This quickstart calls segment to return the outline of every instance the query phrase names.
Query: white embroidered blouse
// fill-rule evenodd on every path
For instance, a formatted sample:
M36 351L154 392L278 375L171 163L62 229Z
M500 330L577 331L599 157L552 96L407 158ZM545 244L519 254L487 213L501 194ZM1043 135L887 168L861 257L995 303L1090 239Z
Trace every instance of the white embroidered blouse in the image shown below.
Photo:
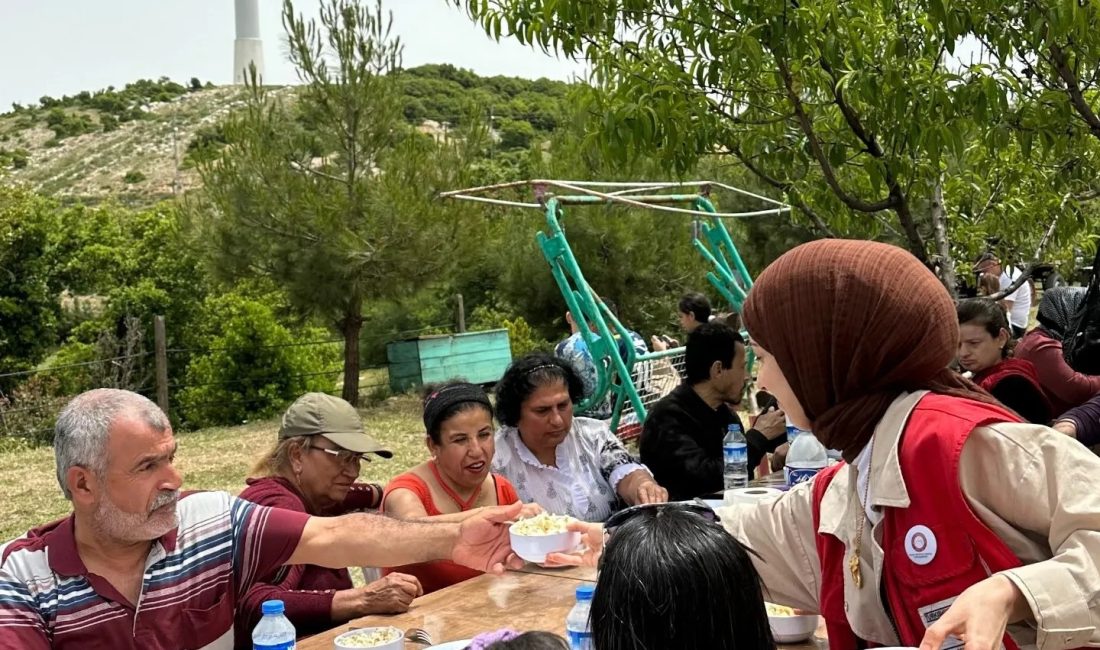
M517 428L505 426L496 431L493 471L506 477L514 486L521 501L538 503L545 510L554 514L566 514L585 521L603 522L622 505L616 490L620 481L628 475L639 470L649 473L629 452L603 421L574 416L570 433L556 449L556 468L540 462L520 438Z

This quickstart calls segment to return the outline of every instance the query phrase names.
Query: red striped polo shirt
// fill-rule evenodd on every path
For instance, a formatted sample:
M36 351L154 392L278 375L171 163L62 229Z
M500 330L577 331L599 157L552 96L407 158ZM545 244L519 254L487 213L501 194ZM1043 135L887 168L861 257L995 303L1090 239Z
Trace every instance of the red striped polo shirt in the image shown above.
M233 627L235 606L258 578L269 574L289 559L301 537L308 515L259 506L221 492L197 492L182 496L177 507L179 527L153 543L144 572L141 594L135 607L119 594L106 580L88 571L77 552L72 517L36 529L6 546L0 566L0 648L43 649L103 648L157 650L230 650L233 646Z

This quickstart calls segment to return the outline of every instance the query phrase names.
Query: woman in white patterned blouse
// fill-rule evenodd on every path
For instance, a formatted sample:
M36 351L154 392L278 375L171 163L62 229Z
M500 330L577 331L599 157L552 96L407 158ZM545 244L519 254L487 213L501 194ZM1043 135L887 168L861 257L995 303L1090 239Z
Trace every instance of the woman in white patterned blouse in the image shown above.
M493 470L509 479L524 502L535 502L548 512L569 515L588 522L602 522L623 504L655 503L667 501L667 491L656 483L649 471L633 457L603 421L573 416L573 404L583 396L583 383L568 362L537 352L514 361L505 373L497 388L497 407L502 426L497 432Z

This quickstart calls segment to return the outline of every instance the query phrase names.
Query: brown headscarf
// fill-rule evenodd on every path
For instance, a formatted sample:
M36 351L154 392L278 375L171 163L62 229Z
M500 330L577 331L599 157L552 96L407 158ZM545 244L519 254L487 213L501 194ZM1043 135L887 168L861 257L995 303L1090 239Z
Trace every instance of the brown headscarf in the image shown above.
M782 255L759 276L744 305L743 318L751 337L772 355L812 423L815 434L827 448L838 449L849 463L869 441L879 420L900 392L923 389L998 405L996 400L947 367L958 351L959 333L955 305L939 280L912 255L898 247L874 242L829 239L804 244Z

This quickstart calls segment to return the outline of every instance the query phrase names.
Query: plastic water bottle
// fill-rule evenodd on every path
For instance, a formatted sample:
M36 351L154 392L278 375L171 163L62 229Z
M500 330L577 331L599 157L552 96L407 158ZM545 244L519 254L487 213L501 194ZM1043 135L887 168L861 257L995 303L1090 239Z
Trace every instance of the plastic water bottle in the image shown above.
M293 650L296 645L296 632L294 627L284 614L284 604L282 600L269 600L263 602L261 609L263 616L252 632L253 650Z
M593 640L589 625L591 603L594 595L595 587L589 583L576 587L576 603L567 615L566 626L570 650L593 650Z
M748 469L748 454L747 443L742 431L741 426L735 423L728 424L727 432L723 444L724 468L723 467L724 489L729 490L747 487L749 478Z
M786 458L785 474L786 482L789 487L811 480L815 474L828 466L828 458L826 449L814 435L807 431L800 431L795 440L791 445Z

